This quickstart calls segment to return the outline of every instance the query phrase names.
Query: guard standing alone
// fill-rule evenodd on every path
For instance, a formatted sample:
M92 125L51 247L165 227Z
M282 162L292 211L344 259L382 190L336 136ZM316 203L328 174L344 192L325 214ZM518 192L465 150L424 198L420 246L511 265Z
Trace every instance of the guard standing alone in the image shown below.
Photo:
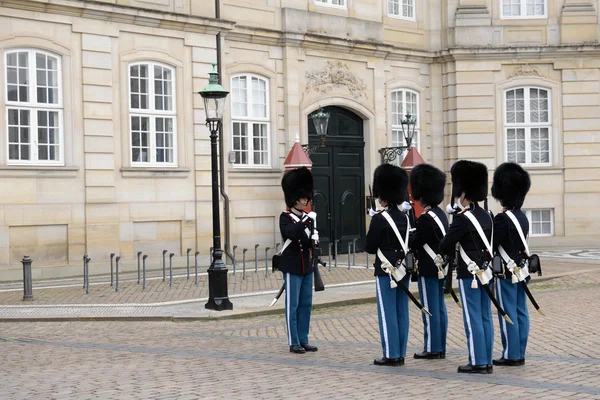
M304 211L313 195L313 178L311 173L307 168L303 167L287 172L282 179L282 186L289 211L281 213L279 224L284 243L282 251L279 269L283 274L285 289L285 307L288 336L288 343L291 352L299 354L318 351L317 347L308 344L308 337L312 307L313 268L309 260L312 241L319 242L318 233L314 227L314 220Z
M448 268L444 266L444 261L439 249L439 243L448 231L448 220L446 214L438 205L443 201L446 178L446 174L431 164L420 164L413 168L410 174L410 185L413 199L420 202L423 211L416 224L416 231L410 242L410 248L417 252L418 268L418 289L424 306L430 311L432 315L422 314L424 329L424 352L414 354L414 359L436 359L445 358L448 318L444 296L444 288L445 276L448 272Z

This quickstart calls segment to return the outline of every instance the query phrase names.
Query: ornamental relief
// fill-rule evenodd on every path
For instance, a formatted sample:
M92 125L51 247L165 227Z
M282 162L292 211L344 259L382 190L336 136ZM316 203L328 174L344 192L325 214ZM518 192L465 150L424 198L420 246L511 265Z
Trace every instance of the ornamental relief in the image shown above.
M531 76L544 77L544 76L537 67L533 66L529 64L525 64L523 65L519 65L514 68L512 74L508 75L508 79L521 76Z
M305 75L306 81L305 93L313 91L324 94L328 94L335 88L340 88L344 86L348 89L352 97L356 99L363 97L368 98L365 92L367 86L362 79L353 74L347 65L340 61L327 61L327 65L323 68L306 71Z

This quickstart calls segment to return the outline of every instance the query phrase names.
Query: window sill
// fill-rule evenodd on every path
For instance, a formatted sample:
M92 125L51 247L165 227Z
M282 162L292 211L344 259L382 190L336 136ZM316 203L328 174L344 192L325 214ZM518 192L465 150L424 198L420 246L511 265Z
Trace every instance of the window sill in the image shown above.
M11 166L0 166L0 177L5 178L24 178L31 177L35 178L39 177L56 178L74 178L78 175L79 167L51 166L32 166L15 165Z
M191 170L187 168L167 168L169 167L161 168L151 167L147 168L125 167L120 169L123 178L179 178L184 179L189 177Z
M248 178L248 175L253 175L253 178L268 178L279 177L284 171L283 169L263 168L236 168L238 167L230 169L229 168L228 175L233 178L238 177Z
M558 175L564 173L564 167L556 166L539 166L525 165L521 166L531 175Z

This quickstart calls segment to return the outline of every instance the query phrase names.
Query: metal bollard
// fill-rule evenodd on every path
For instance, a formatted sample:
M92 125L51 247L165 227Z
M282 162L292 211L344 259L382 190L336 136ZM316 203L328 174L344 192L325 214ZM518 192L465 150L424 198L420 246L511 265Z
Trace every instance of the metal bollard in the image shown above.
M331 271L331 256L333 243L330 242L328 246L328 269L330 273Z
M166 282L166 261L165 256L168 251L167 250L163 250L162 254L163 268L163 282Z
M191 279L190 278L190 253L192 249L190 248L188 248L187 251L187 280Z
M148 256L149 255L144 255L143 258L143 290L147 289L146 288L146 259Z
M255 244L255 248L254 246L255 252L255 273L259 272L258 271L258 254L257 250L259 246L259 244Z
M232 261L233 265L233 274L235 277L236 273L236 250L238 246L236 244L234 247L233 245L232 253L233 257Z
M214 248L212 247L211 246L209 250L210 264L212 265L214 261L214 256L213 252Z
M24 292L23 301L33 301L32 286L32 274L31 267L32 261L30 256L25 256L22 260L23 268L23 276Z
M83 257L83 287L85 290L86 286L86 266L87 254L84 254Z
M85 277L86 285L86 295L88 295L90 294L89 285L89 261L91 261L91 258L87 257L86 260L86 279Z
M348 242L348 270L352 269L351 268L350 255L351 257L351 244L352 243Z
M246 278L246 253L248 249L246 248L244 248L243 251L243 280L247 279Z
M114 285L113 280L113 259L115 255L115 253L111 253L110 256L110 264L111 278L111 282L110 286L112 287Z
M142 254L142 252L140 251L138 251L137 254L138 272L137 280L137 284L140 284L140 266L141 268L140 261L140 257Z
M265 250L265 277L268 278L268 251L270 248L271 247L266 247Z
M338 239L334 241L334 252L335 266L337 269L338 253L338 245L339 239Z
M197 250L195 253L195 285L198 285L198 257L199 253Z
M369 269L369 254L370 253L366 252L366 268Z
M115 275L115 292L119 292L120 291L119 286L119 261L121 257L119 256L117 256L115 260L116 260Z
M356 253L356 241L359 239L355 238L352 243L353 245L352 265L356 265L356 257L355 259Z
M169 271L170 277L169 286L172 287L173 275L172 259L174 255L174 253L170 253L169 256L170 267Z

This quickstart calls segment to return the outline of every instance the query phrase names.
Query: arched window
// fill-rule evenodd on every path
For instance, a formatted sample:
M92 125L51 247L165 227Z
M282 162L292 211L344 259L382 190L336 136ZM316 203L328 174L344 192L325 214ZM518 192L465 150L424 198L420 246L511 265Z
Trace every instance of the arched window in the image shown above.
M505 90L505 114L504 125L506 145L506 160L528 165L551 165L551 138L552 134L550 90L537 87L519 87Z
M240 166L266 166L270 165L269 148L270 127L269 90L269 80L263 77L251 74L234 75L231 80L232 128L232 149L235 156L234 164Z
M420 140L420 126L419 93L409 89L398 89L391 92L391 104L392 110L391 114L392 122L392 146L406 146L406 141L403 134L401 122L406 118L406 113L410 114L412 118L416 120L415 134L412 141L412 146L419 148ZM402 160L398 158L397 159L400 163Z
M6 88L7 126L8 137L7 154L8 164L64 165L64 146L62 84L61 57L38 49L15 49L5 52L6 70Z
M136 62L129 64L129 92L131 161L133 166L176 166L177 149L176 145L177 137L177 117L175 97L175 71L172 67L153 62Z

